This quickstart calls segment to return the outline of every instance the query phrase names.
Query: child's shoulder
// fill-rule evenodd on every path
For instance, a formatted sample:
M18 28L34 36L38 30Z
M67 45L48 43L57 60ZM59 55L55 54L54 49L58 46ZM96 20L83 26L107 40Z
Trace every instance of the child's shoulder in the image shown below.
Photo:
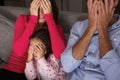
M60 60L53 55L55 54L51 54L48 59L49 60L55 61L59 61Z

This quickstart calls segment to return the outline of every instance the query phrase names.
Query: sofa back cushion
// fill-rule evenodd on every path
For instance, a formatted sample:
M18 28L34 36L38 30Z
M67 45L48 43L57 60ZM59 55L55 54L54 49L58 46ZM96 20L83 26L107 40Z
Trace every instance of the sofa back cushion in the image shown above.
M0 6L0 14L4 15L6 17L12 21L15 22L15 21L18 15L19 16L21 14L28 14L28 8L19 7L15 7L5 6Z
M12 45L13 35L13 26L14 24L10 22L10 20L5 17L1 15L0 14L0 68L2 65L1 64L3 63L7 63L9 57L12 49Z

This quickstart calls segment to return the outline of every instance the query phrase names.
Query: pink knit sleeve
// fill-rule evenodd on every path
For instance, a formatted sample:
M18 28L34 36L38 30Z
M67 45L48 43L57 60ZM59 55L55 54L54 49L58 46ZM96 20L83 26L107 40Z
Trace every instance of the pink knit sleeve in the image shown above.
M37 18L39 17L35 16L30 16L29 20L27 20L28 16L24 15L25 16L21 15L23 16L19 16L16 22L14 30L14 36L13 45L13 49L14 53L15 53L19 56L23 56L24 54L25 53L26 53L28 48L29 42L29 38L33 32L35 26L37 22Z
M52 78L52 80L56 78L54 77L56 77L60 67L59 64L59 60L54 57L54 55L51 55L49 59L47 61L44 57L37 61L37 67L39 68L37 68L39 72L42 79L44 80L48 79L46 80L51 80Z
M25 73L27 80L33 80L37 77L37 73L35 64L33 62L32 60L31 62L27 63L26 62Z
M60 26L56 25L54 20L53 17L52 13L50 14L45 14L45 18L47 23L50 35L52 47L53 53L54 54L56 58L60 58L61 54L63 51L65 47L64 34L62 28Z

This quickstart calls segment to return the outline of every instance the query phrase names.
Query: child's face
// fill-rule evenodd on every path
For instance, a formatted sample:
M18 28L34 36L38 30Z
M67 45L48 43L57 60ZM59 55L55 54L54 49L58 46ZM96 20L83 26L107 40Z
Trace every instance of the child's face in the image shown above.
M34 38L30 40L30 46L33 50L34 54L34 58L39 59L40 57L45 55L46 53L46 47L40 39Z

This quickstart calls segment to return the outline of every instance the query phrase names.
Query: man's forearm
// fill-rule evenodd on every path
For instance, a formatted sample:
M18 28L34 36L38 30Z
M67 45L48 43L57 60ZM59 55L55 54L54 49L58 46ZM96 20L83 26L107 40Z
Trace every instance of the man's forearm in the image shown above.
M73 55L74 58L79 60L82 59L87 49L93 35L96 29L96 27L88 27L88 28L81 38L74 46L72 49L73 53L72 51Z
M108 52L111 50L113 49L111 48L113 48L110 40L109 33L107 29L107 28L102 27L98 27L99 37L100 51L100 57L102 57Z

